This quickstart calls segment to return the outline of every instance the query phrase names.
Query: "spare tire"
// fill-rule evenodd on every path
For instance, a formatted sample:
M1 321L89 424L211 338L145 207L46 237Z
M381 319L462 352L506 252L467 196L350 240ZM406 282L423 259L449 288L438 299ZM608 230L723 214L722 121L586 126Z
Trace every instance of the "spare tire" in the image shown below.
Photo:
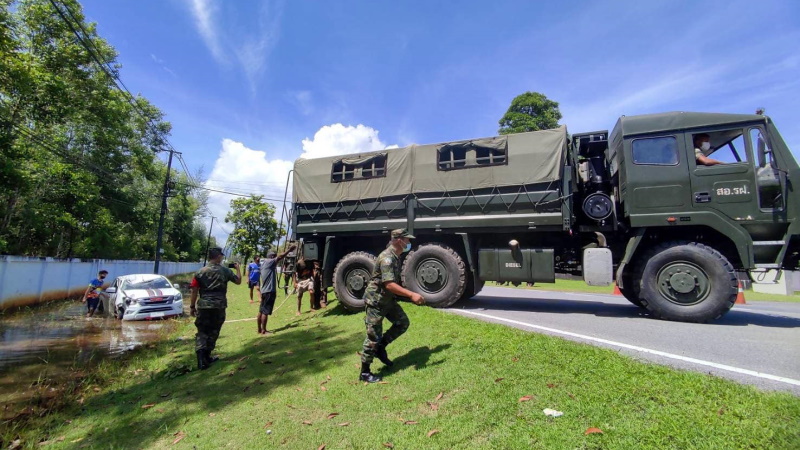
M422 295L428 305L439 308L448 307L461 299L466 289L467 281L467 275L464 262L458 253L446 245L438 243L429 243L421 246L409 253L403 266L402 274L403 286L407 289Z
M344 256L337 264L334 270L333 279L333 284L334 290L338 299L346 309L354 312L364 310L365 306L363 297L366 288L370 280L376 259L374 255L364 252L353 252Z

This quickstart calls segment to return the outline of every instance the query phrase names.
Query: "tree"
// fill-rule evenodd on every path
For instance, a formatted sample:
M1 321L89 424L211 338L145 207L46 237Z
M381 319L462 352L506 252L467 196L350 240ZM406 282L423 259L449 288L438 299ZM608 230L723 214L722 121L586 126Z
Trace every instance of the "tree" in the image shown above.
M279 237L280 230L274 217L275 213L274 206L263 200L263 196L249 196L251 197L234 199L230 202L231 210L226 216L225 223L234 223L234 229L228 239L233 252L242 256L245 260L249 260L251 256L265 252L271 247L271 243Z
M536 92L526 92L513 99L511 105L499 122L500 127L498 133L503 135L556 128L562 116L559 110L559 104L549 99L543 94Z

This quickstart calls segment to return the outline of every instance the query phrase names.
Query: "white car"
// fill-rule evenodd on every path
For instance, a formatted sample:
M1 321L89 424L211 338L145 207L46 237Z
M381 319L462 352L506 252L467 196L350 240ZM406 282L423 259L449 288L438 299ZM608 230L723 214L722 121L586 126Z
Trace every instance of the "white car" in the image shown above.
M113 310L108 311L118 319L127 321L132 320L147 320L179 316L183 315L183 298L179 289L163 276L151 274L134 274L117 277L109 288L105 291L109 298L109 305L113 305Z

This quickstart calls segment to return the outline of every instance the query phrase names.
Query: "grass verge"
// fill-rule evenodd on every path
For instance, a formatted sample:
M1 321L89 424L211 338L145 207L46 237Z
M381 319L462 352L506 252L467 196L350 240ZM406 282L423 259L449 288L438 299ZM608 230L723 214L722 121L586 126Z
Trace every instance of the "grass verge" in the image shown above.
M60 411L22 423L7 424L3 431L4 446L16 439L31 448L44 442L53 448L278 448L415 448L796 448L800 442L800 399L788 394L763 392L715 377L644 364L609 350L460 317L438 310L403 304L412 324L408 332L388 348L396 366L389 370L376 363L387 384L364 385L356 380L363 337L363 314L347 314L336 301L326 310L294 316L295 298L291 297L269 322L275 335L260 337L253 320L225 323L217 348L223 359L206 371L191 370L195 366L192 337L195 331L191 319L183 319L176 332L159 343L132 353L124 360L105 361ZM244 286L231 286L228 320L250 319L256 312ZM543 414L545 407L565 413L556 419ZM603 432L586 434L593 427Z
M536 284L532 287L528 287L524 283L516 287L510 284L501 286L506 287L524 289L531 289L547 291L578 292L604 294L608 295L613 293L613 286L590 286L580 280L556 279L556 283L544 283ZM755 292L751 290L748 290L743 292L747 301L762 301L785 302L796 302L800 303L800 295L789 295L791 296ZM498 286L497 282L487 282L485 286Z

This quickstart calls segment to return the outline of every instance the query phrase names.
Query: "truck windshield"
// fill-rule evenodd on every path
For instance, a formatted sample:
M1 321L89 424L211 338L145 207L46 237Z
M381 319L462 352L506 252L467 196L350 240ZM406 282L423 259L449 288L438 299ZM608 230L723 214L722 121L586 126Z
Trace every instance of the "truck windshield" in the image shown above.
M724 163L735 163L748 162L748 154L745 147L745 143L744 134L742 129L730 130L714 133L709 133L713 151L705 155Z
M129 280L124 283L122 289L166 289L172 287L168 280L164 278L153 278L155 279L141 280Z

